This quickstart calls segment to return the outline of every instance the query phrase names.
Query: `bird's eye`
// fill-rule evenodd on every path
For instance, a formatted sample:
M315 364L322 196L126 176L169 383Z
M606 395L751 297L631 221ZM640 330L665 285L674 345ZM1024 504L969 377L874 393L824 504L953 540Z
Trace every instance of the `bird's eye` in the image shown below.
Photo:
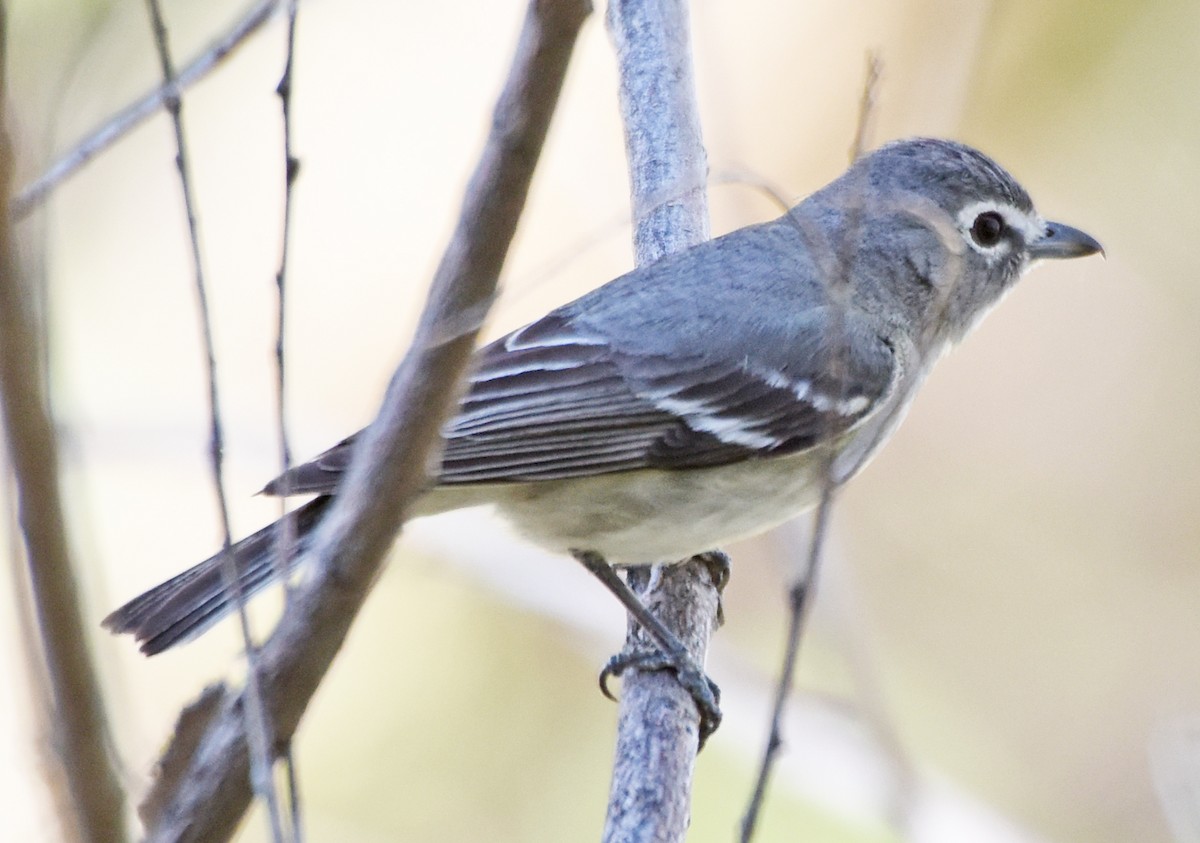
M970 230L973 240L980 246L986 248L995 246L1001 239L1005 231L1006 225L1002 216L997 211L986 211L978 215L975 219Z

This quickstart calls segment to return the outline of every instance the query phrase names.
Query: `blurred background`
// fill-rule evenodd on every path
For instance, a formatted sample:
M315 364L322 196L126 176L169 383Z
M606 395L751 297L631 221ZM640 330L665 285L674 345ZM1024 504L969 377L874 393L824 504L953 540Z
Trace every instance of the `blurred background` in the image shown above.
M1200 211L1200 5L1191 0L1007 2L698 0L691 6L698 84L711 167L714 235L778 213L745 178L751 173L797 199L837 176L847 163L870 48L884 61L871 142L918 134L954 137L980 147L1015 173L1047 216L1083 228L1104 242L1109 256L1039 268L929 380L899 435L839 499L815 614L802 650L798 699L759 840L1200 841L1200 399L1200 291L1193 252ZM595 691L595 673L624 640L622 612L578 567L513 540L483 511L412 523L302 728L296 749L309 840L551 841L596 839L604 817L616 709ZM137 798L181 708L213 679L237 674L239 646L233 623L150 661L97 626L112 607L216 550L220 537L208 466L204 375L170 125L160 114L66 182L20 229L28 265L46 279L54 405L63 436L68 519L126 784ZM299 19L294 96L297 185L288 315L289 421L295 457L309 457L371 420L408 337L478 153L525 8L521 0L426 3L305 0ZM284 52L280 18L184 97L216 336L234 526L243 535L278 515L276 503L251 496L277 470L272 373L282 174L277 84ZM603 3L583 33L488 332L495 336L631 267L626 171ZM126 0L13 0L9 5L11 102L22 157L19 184L159 79L144 5ZM785 590L803 555L803 524L739 547L708 669L725 691L725 724L698 761L691 841L729 841L749 793L785 632ZM14 679L0 717L0 809L15 840L57 840L54 810L40 779L41 706L28 695L17 627L22 604L6 577L0 608L0 671ZM180 67L241 13L242 2L171 0L164 5ZM252 813L238 839L267 839L264 818ZM269 596L258 609L263 631L276 611Z

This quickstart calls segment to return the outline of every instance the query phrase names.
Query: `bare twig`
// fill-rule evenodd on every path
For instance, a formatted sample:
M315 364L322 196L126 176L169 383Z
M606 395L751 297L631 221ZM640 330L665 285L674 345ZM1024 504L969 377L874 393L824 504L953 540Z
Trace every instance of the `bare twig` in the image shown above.
M882 439L894 428L911 392L917 387L941 347L934 343L935 326L946 323L946 312L956 286L962 278L962 246L952 218L934 203L916 194L910 194L897 200L889 210L908 215L937 235L945 249L946 260L935 283L939 295L928 305L930 314L920 335L913 339L911 349L916 364L902 373L889 406L883 409L872 436L864 439L848 452L835 455L828 465L805 570L799 574L790 594L791 621L784 666L777 689L775 715L753 796L742 822L740 839L747 842L751 839L765 793L772 764L782 743L780 716L792 683L805 616L819 580L819 566L831 500L842 482L856 474L869 454L874 452ZM862 154L859 144L864 143L872 116L881 65L876 57L871 55L853 154ZM825 267L822 274L831 279L831 293L845 295L853 281L848 271L848 260L839 260L839 268ZM853 197L844 208L847 214L847 229L852 231L858 226L863 204L862 197ZM901 805L900 818L904 820L910 806ZM844 347L835 337L835 348ZM841 308L834 306L834 313L842 313Z
M790 203L777 183L756 172L743 166L738 166L714 174L711 180L713 185L733 185L747 187L761 194L775 206L781 214L790 211Z
M688 24L684 0L609 0L608 27L616 49L620 73L620 96L631 175L636 260L641 265L708 239L709 231L706 191L707 168L695 96ZM623 681L616 751L604 841L683 841L690 818L692 776L698 743L699 718L690 694L669 673L628 670ZM697 664L704 665L709 637L719 620L719 592L708 564L698 558L655 571L656 577L631 576L631 586L686 647ZM640 648L637 625L631 622L627 648Z
M878 50L869 50L867 56L867 66L856 129L850 152L850 162L856 161L869 149L877 104L878 85L882 72L882 60Z
M784 657L773 702L768 741L760 759L760 764L751 798L740 824L739 840L746 843L752 839L776 757L783 744L782 725L794 679L802 633L808 616L831 511L834 488L830 472L831 467L827 462L822 473L825 479L814 519L814 529L810 540L805 569L799 573L788 592L789 620Z
M51 808L46 837L66 841L83 840L71 787L55 737L56 719L54 696L44 664L43 647L34 601L26 597L33 593L17 508L6 447L0 446L0 466L4 467L4 500L2 529L7 537L4 546L9 564L6 572L16 620L16 640L20 649L19 674L10 676L10 687L28 689L30 724L27 731L37 762L37 775L46 791ZM8 326L0 322L0 331Z
M29 586L40 637L40 655L52 705L52 741L55 763L70 795L75 828L81 840L127 840L124 798L108 754L109 730L96 675L87 645L89 628L84 622L69 554L59 488L57 441L49 410L40 330L30 290L19 273L11 222L0 218L0 407L14 478ZM11 195L14 153L6 125L0 123L0 201ZM7 6L0 8L0 121L7 115Z
M286 0L287 18L285 58L284 68L276 92L280 100L283 138L284 188L280 261L275 281L277 289L276 400L277 423L280 453L280 476L284 478L278 498L281 524L275 561L280 573L279 580L286 604L291 591L285 560L292 558L297 539L294 520L284 518L289 490L288 472L292 462L286 411L286 361L285 346L287 273L293 211L294 186L299 173L299 161L293 154L291 109L298 0ZM282 761L286 768L286 792L288 797L291 836L297 843L303 843L302 813L294 746L289 740L280 750Z
M578 31L591 6L585 0L532 0L506 85L496 106L490 135L466 194L459 222L438 269L411 350L393 378L379 416L362 439L337 497L313 538L314 577L297 588L278 628L261 650L264 698L276 727L276 741L288 741L344 639L373 582L409 504L427 486L427 456L439 438L440 425L458 395L456 387L472 350L522 209ZM160 809L148 834L150 840L216 840L228 838L249 802L246 736L240 712L245 697L230 689L218 689L197 741L180 734L180 751L164 761L167 790L150 794Z
M284 172L284 193L281 246L279 266L275 278L277 291L276 358L276 418L280 450L280 489L278 498L282 517L290 491L288 474L292 461L286 418L286 363L285 346L287 273L293 211L294 188L300 167L299 161L293 154L291 109L292 77L297 7L297 0L288 0L287 7L288 20L284 69L276 90L281 106ZM288 580L286 566L282 561L291 557L291 547L295 544L294 523L285 519L280 530L277 563L280 567L280 580L286 592Z
M255 646L245 606L244 595L230 549L232 544L231 526L224 486L223 437L217 382L216 361L206 284L190 174L190 164L182 118L182 105L168 42L168 37L158 0L146 0L167 95L163 104L171 118L176 144L176 160L188 230L206 368L210 431L210 462L223 539L222 573L226 590L233 595L247 657L246 704L243 710L245 725L249 738L255 791L266 803L274 841L284 840L282 813L272 768L272 729L263 704Z
M739 841L747 843L752 839L764 801L770 777L778 754L783 744L782 726L797 667L801 639L818 582L820 565L834 496L840 479L834 467L834 455L825 458L821 467L821 494L814 515L814 525L803 570L798 571L789 591L789 623L783 660L776 687L767 742L760 758L760 765L750 800L740 823ZM843 316L853 280L849 273L849 255L828 255L842 260L828 261L826 275L834 319L826 341L831 349L840 350L846 347ZM881 64L876 54L870 53L850 160L854 161L864 153L873 116ZM861 223L861 206L856 204L846 210L847 229L854 230ZM846 365L839 353L834 365ZM821 241L814 237L811 241L816 248ZM830 244L839 249L843 244Z
M160 111L173 93L178 94L205 77L273 15L282 0L257 0L243 16L224 34L211 43L199 56L179 71L172 86L164 85L147 93L109 118L55 161L46 171L12 198L8 205L10 216L19 220L40 205L56 187L142 122Z

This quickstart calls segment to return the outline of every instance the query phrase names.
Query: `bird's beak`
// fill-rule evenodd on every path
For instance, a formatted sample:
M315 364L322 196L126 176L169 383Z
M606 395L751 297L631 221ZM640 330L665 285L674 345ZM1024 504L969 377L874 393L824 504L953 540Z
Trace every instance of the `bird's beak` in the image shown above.
M1039 238L1028 244L1029 256L1034 259L1060 259L1081 257L1104 252L1102 245L1092 237L1083 231L1061 223L1051 221L1046 223L1043 235Z

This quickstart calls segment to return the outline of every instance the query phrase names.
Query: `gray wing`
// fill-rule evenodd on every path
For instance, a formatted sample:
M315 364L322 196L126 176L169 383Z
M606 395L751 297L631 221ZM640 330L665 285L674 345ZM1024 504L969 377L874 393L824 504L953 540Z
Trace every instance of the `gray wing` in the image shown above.
M439 484L457 484L552 480L647 468L673 470L712 466L793 453L840 435L869 417L892 387L895 366L890 346L873 335L864 343L861 333L842 353L810 340L804 353L784 366L769 366L746 355L732 359L720 354L665 355L614 348L598 331L580 324L562 309L481 349L459 411L447 426ZM330 493L348 464L354 436L271 483L263 492L277 494L287 485L290 493Z

